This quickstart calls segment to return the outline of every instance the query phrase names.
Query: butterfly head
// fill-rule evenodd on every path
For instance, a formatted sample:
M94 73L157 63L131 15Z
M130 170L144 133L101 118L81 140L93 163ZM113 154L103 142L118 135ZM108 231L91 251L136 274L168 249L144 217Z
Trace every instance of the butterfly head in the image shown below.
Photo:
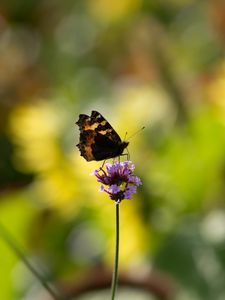
M126 148L128 147L129 143L128 141L122 141L121 143L121 147L122 151Z

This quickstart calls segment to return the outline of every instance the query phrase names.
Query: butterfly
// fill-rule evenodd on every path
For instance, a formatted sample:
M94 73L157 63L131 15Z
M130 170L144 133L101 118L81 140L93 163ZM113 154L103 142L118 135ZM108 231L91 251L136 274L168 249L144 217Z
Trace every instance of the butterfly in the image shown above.
M80 134L80 139L79 144L76 145L80 151L80 155L84 157L88 161L94 160L99 161L117 157L123 154L124 149L128 146L129 142L125 141L122 141L120 137L105 118L97 111L92 111L90 116L84 114L80 114L77 122L75 123L79 126Z

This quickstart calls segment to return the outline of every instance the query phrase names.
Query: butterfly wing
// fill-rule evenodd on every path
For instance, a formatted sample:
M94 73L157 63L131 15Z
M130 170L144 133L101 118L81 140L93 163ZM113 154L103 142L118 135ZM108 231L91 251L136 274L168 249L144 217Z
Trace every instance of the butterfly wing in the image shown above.
M79 126L80 132L80 141L77 147L79 148L81 155L88 161L95 160L99 161L104 159L111 158L121 155L124 149L128 145L121 141L120 137L105 118L97 111L92 111L91 116L86 115L82 114L79 116L79 120L75 123Z

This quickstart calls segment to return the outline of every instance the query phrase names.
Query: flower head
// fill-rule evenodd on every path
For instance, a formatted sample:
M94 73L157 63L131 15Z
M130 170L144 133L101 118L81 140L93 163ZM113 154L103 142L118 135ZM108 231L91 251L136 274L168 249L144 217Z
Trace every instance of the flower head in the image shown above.
M105 163L105 169L101 168L93 172L93 175L96 176L98 182L100 182L104 185L101 186L99 191L108 193L111 199L119 202L125 199L131 199L133 194L136 193L137 187L142 184L140 178L133 174L135 168L134 164L130 161L118 162L120 161L115 161L113 164L109 163Z

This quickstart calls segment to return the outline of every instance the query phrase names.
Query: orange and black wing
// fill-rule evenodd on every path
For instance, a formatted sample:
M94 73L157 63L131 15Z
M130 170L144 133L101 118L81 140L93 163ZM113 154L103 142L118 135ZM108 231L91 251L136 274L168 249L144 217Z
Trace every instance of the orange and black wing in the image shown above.
M79 114L79 120L75 123L79 126L80 134L80 140L77 146L79 148L81 155L88 161L94 160L98 161L115 157L121 155L128 144L127 142L122 142L120 137L105 118L97 111L92 111L91 116L83 114Z

